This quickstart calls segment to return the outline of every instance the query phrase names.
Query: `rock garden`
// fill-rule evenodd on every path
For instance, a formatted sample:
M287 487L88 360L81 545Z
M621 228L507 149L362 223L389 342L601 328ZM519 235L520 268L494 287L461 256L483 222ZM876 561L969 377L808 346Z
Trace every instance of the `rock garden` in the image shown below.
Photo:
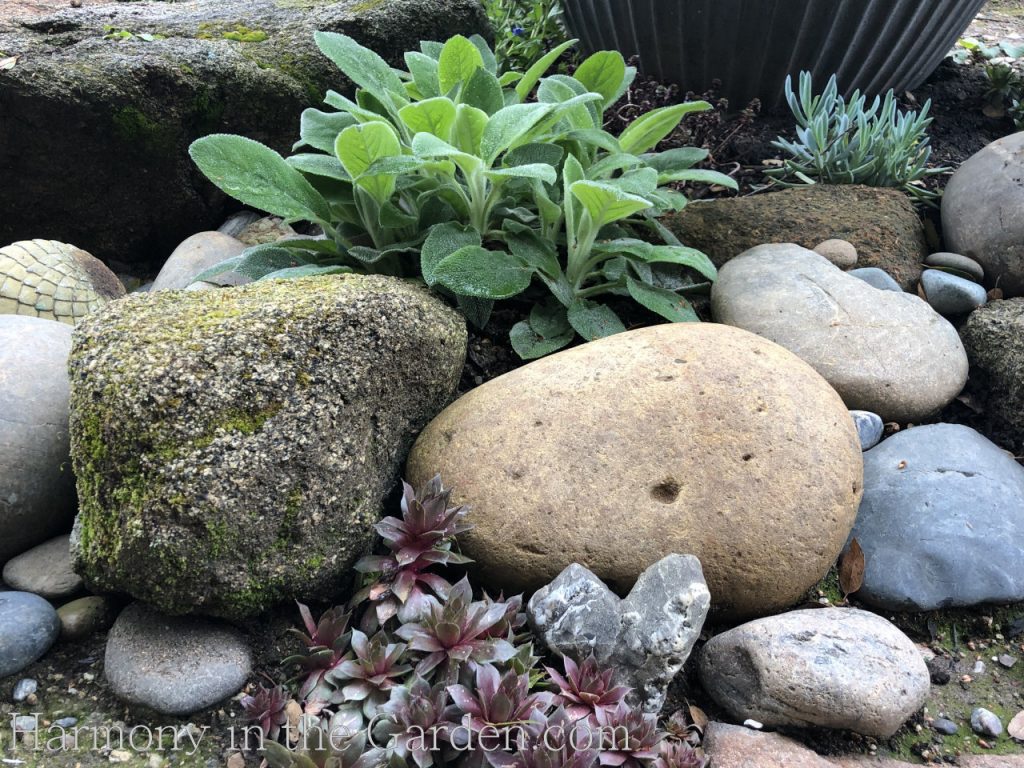
M853 0L750 3L732 0L0 0L0 765L9 766L191 768L812 768L929 765L1024 768L1024 3L1014 0Z

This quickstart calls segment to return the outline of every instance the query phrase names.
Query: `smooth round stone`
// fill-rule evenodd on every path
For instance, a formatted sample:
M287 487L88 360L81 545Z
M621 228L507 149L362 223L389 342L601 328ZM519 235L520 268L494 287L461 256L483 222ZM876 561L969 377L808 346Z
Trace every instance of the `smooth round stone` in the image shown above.
M857 250L850 242L840 239L830 239L816 245L813 250L826 258L832 263L841 269L846 270L856 267L858 260Z
M862 451L866 451L874 447L881 441L884 430L884 423L880 416L871 412L859 410L851 410L850 414L854 421L861 444Z
M474 529L459 541L464 553L476 561L482 581L507 593L540 588L573 562L584 566L620 594L628 593L644 569L673 552L698 556L717 612L740 616L762 615L794 604L834 563L859 503L863 453L848 411L832 387L808 365L781 346L741 329L710 323L674 323L621 333L540 359L472 390L435 418L419 436L406 465L409 481L418 486L439 472L459 503L473 503Z
M1003 733L1003 726L999 718L992 712L984 708L979 707L973 710L971 716L971 726L973 731L980 735L996 738Z
M1024 600L1024 469L1009 454L972 429L962 425L935 424L903 430L864 454L864 495L853 532L865 554L866 565L863 585L856 595L866 603L887 611L926 611L985 603L1014 603Z
M61 623L61 639L71 641L79 641L109 627L114 617L114 607L109 598L98 596L86 596L70 602L60 607L57 612Z
M49 599L57 599L71 596L82 589L82 579L72 570L71 561L69 535L61 535L30 550L9 561L3 568L3 580L14 589L34 593Z
M235 238L217 231L199 232L188 238L177 247L165 263L154 281L150 290L181 290L195 282L196 276L219 263L242 253L247 247ZM239 285L252 280L237 273L229 272L211 279L218 284Z
M948 182L942 200L941 215L945 240L951 251L971 257L983 267L988 287L1000 287L1006 297L1024 296L1024 216L1020 215L1024 207L1024 133L1014 133L989 144L963 163Z
M69 379L67 369L73 327L61 322L17 315L0 315L0 476L0 564L36 545L71 528L75 511L75 487L69 455Z
M959 730L958 725L954 722L944 718L937 718L932 721L931 726L936 732L946 735L955 735Z
M24 669L44 655L57 639L60 629L60 622L56 612L49 602L29 592L0 592L0 678L15 674Z
M12 695L13 702L19 703L23 701L38 690L38 684L36 680L31 678L25 678L18 681L14 688Z
M136 602L121 612L109 634L105 658L105 674L113 692L127 702L144 706L167 715L186 715L208 707L234 695L243 687L251 671L251 658L249 649L240 633L225 623L190 616L172 617L162 615Z
M917 422L937 412L959 394L967 380L969 361L956 329L917 295L877 290L837 268L817 253L793 244L769 244L753 248L723 265L710 295L714 320L755 333L783 346L811 365L834 387L849 408L876 412L886 421Z
M867 267L850 270L847 274L857 278L880 290L898 292L904 292L897 281L882 269L875 267Z
M795 611L750 622L717 635L704 646L699 662L699 673L706 691L738 721L751 718L771 727L819 727L851 730L865 735L889 738L924 704L930 690L930 678L925 662L913 642L890 622L870 612L844 608L826 608Z
M929 255L925 260L925 265L947 269L951 269L968 276L980 283L984 282L985 275L983 267L976 261L968 257L959 254L947 252L940 252Z
M987 293L984 287L977 283L941 270L929 269L923 272L921 282L929 304L942 315L953 316L966 314L987 303Z

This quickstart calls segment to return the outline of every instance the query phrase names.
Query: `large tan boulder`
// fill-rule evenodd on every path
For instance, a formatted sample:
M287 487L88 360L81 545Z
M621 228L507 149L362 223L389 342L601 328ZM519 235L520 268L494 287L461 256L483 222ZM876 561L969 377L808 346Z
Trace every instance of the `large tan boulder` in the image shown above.
M710 324L677 324L652 327L620 334L545 358L482 385L448 407L421 433L408 462L409 477L420 484L439 471L459 502L471 504L474 529L462 539L464 552L477 560L482 579L507 591L538 589L571 563L579 562L624 595L645 568L672 552L700 557L716 610L735 615L762 615L792 604L829 569L852 527L862 492L862 459L856 431L841 398L815 371L784 348L740 329Z

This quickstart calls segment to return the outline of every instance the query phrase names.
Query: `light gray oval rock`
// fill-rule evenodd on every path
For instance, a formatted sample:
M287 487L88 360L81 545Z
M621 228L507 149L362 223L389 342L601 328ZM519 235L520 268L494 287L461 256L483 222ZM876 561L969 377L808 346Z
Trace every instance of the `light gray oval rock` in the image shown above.
M24 592L8 591L0 593L0 678L20 672L45 654L57 639L60 629L60 623L56 612L50 603L36 595Z
M846 240L838 239L829 239L815 246L812 250L823 256L840 269L848 270L857 266L858 256L856 248Z
M464 318L423 288L402 280L378 276L339 275L326 277L262 281L226 290L199 292L161 291L129 297L79 325L71 362L73 459L79 481L80 508L72 539L75 567L93 592L124 592L167 613L203 613L232 619L258 614L280 600L332 600L352 575L351 566L372 545L373 528L416 433L451 400L461 374L467 345Z
M34 593L48 599L64 598L74 594L82 588L82 579L72 570L69 537L66 533L40 545L7 562L3 569L3 580L14 589Z
M951 250L974 259L984 268L987 287L999 287L1007 298L1024 294L1024 217L1024 202L1024 133L1014 133L993 142L965 161L954 174L946 186L941 207L943 230L946 242Z
M852 410L850 413L858 432L862 450L866 451L874 447L880 442L884 432L884 423L879 415L866 411Z
M72 331L71 326L60 322L16 315L0 315L0 562L4 562L37 544L70 529L75 512L75 486L69 461L68 424L69 385L67 367Z
M247 248L241 241L220 232L210 231L195 234L186 239L174 250L157 275L150 290L177 290L184 289L194 283L196 276L221 262L239 255ZM234 272L228 272L206 280L217 285L239 285L252 282L251 278Z
M890 737L923 705L931 687L928 670L915 644L891 623L874 614L854 609L825 608L796 611L753 621L713 637L703 648L699 663L700 678L707 692L737 720L752 718L768 726L820 727L852 730L869 736Z
M925 260L925 265L935 267L954 270L963 276L967 276L980 283L984 282L985 275L984 270L978 262L968 257L949 252L938 252L928 256Z
M903 290L897 281L882 269L874 267L868 267L850 270L848 274L865 282L875 288L881 290L902 293Z
M529 601L527 612L531 625L550 650L582 662L592 653L602 668L613 670L616 683L631 688L630 702L649 712L659 713L664 703L667 687L687 660L700 633L710 605L710 596L698 558L674 554L661 559L643 572L626 598L621 600L592 573L579 564L571 564L550 584L537 591Z
M987 303L987 292L983 286L970 280L937 269L928 269L923 272L921 281L928 303L939 313L946 316L954 316L966 314Z
M972 429L961 425L933 424L899 432L865 454L865 493L853 532L865 553L866 567L863 586L857 594L864 602L888 610L924 611L989 602L1009 603L1024 600L1024 470L1010 455Z
M114 606L109 598L101 596L87 596L72 601L61 606L57 611L61 624L61 639L74 642L81 640L97 632L109 627L114 618Z
M109 633L103 669L113 692L123 700L170 715L186 715L213 705L237 693L245 683L251 671L251 654L242 635L227 624L193 617L166 617L138 603L123 610Z
M971 716L971 726L973 731L978 734L983 736L996 738L1002 734L1003 730L1003 726L998 716L989 710L980 707L973 710Z
M748 330L782 345L810 364L836 389L849 408L877 413L886 421L917 421L949 403L963 388L968 372L967 357L955 328L915 295L875 290L863 281L842 272L822 256L790 243L759 246L730 261L722 268L712 290L712 309L716 321Z

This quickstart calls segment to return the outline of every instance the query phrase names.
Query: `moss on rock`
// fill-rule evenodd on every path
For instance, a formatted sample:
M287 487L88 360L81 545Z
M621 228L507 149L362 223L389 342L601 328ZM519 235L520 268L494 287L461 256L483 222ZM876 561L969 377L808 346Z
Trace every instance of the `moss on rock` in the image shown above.
M72 458L78 482L79 512L72 543L77 569L94 590L125 592L170 613L197 612L237 619L263 610L283 598L328 599L345 583L352 563L368 548L383 496L390 490L413 437L454 393L465 353L466 333L460 317L422 289L392 278L347 276L268 282L210 292L160 292L134 295L89 318L77 328L70 364L72 383Z

